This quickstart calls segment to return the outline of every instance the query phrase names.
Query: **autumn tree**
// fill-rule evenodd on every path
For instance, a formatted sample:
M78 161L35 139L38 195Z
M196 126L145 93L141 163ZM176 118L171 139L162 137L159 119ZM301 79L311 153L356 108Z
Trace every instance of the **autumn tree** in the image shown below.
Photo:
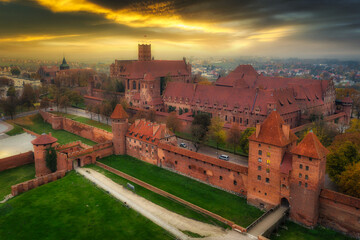
M20 100L21 104L27 107L31 107L36 100L36 95L34 90L31 84L24 84L23 89L23 91L21 95Z
M70 101L68 96L66 95L62 95L64 96L61 96L59 101L59 105L61 108L65 108L65 112L67 113L67 109L70 105Z
M82 95L79 92L75 91L68 91L67 95L72 105L78 106L80 104L84 103L84 99Z
M11 74L14 75L19 76L21 72L19 68L18 67L15 67L11 68Z
M113 109L110 102L108 101L103 101L101 105L101 114L105 116L107 121L107 125L108 124L108 120L111 115L113 111Z
M350 195L357 198L360 198L360 162L356 162L358 163L349 164L341 174L339 177L338 185L343 193Z
M89 104L86 106L86 110L88 114L89 113L92 121L93 113L93 105Z
M50 105L49 99L46 97L45 97L41 99L40 104L40 108L44 108L45 110L45 112Z
M344 143L336 149L331 152L327 157L327 167L326 165L327 172L332 180L336 183L338 184L340 179L340 175L345 171L346 167L355 163L359 162L360 158L360 157L357 146L351 142L347 141Z
M191 135L194 141L194 145L196 149L197 152L200 147L200 146L204 141L208 131L208 129L211 123L211 119L209 115L205 113L200 113L196 115L195 115L194 119L192 122L190 130L191 130Z
M249 139L248 141L249 136L250 136L255 132L255 128L251 127L252 128L247 128L241 135L240 142L239 140L239 145L243 152L247 154L248 154L249 150Z
M168 117L167 116L166 124L169 129L173 132L175 132L179 131L180 127L180 122L175 112L171 112L173 113L170 113Z
M209 127L209 137L216 143L216 147L218 150L218 145L224 143L226 138L226 133L224 129L223 130L224 125L224 121L221 120L220 117L215 117L211 119L211 123Z
M241 130L238 124L232 124L232 125L227 134L227 143L231 146L233 147L233 152L235 153L237 145L238 146L239 146L241 137Z
M16 109L18 102L17 94L15 88L12 86L10 86L7 92L7 98L1 101L1 106L3 110L6 115L10 115L11 119L13 119L16 113Z
M328 124L324 120L320 119L317 119L317 120L313 122L309 128L307 130L303 131L298 140L300 142L307 134L310 130L312 130L322 144L326 147L330 146L335 136L339 134L338 129Z
M92 109L94 113L96 113L98 116L98 120L100 123L100 118L101 108L101 104L95 104Z

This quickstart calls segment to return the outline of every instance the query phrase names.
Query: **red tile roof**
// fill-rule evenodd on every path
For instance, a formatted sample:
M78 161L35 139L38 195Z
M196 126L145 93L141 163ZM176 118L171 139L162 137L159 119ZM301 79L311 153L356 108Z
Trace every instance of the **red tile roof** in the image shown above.
M121 104L117 104L113 112L110 117L112 119L125 119L129 117L125 110L123 108Z
M236 69L231 72L225 77L220 78L216 81L216 85L220 86L237 87L247 88L253 85L250 83L253 83L258 76L258 74L254 68L250 65L239 65Z
M43 134L39 136L35 139L32 141L31 142L32 144L37 145L45 145L54 143L58 140L50 135L48 135L44 133Z
M257 137L256 136L256 132L252 134L249 138L249 140L251 140L259 142L282 147L287 145L293 142L297 139L296 135L289 129L289 137L287 138L284 132L282 127L285 123L283 119L281 117L278 111L272 111L262 124L261 123L260 131Z
M140 137L145 140L147 138L151 139L158 140L168 137L174 136L175 134L169 130L166 126L166 124L161 124L148 121L144 119L138 119L129 127L127 135L131 137L135 136L136 137Z
M322 157L327 155L329 151L322 145L316 136L311 130L298 145L291 150L292 153L298 155L309 157L316 159L321 159Z
M342 99L342 102L345 103L353 103L353 101L350 97L346 97Z

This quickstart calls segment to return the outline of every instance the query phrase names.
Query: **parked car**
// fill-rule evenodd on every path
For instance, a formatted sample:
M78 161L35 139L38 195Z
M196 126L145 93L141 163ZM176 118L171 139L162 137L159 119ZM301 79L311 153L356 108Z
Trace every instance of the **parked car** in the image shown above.
M229 161L229 157L230 156L226 155L223 154L218 157L218 158L222 160Z
M181 144L179 146L183 148L187 148L187 144L183 143L179 143Z

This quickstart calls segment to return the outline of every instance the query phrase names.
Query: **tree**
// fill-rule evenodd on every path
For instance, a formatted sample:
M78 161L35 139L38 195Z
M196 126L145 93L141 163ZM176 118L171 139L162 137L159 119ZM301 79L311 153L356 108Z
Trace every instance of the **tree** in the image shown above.
M240 128L238 124L233 124L228 132L227 137L227 143L231 146L233 147L233 151L235 154L236 147L240 145L241 132Z
M75 91L68 91L67 96L68 94L69 101L70 101L72 105L78 106L80 104L84 103L84 99L82 95L79 92Z
M193 139L193 143L197 153L198 149L199 151L200 146L203 142L207 132L205 128L202 125L198 124L193 125L193 123L190 128L191 132L191 135Z
M351 122L350 126L346 131L346 133L356 132L360 132L360 120L358 119L352 119Z
M19 76L21 72L19 68L18 67L15 67L11 68L11 74L14 75Z
M194 121L193 119L192 125L201 125L206 131L206 132L208 131L208 127L209 127L211 123L211 119L209 114L205 113L200 113L196 115L195 114Z
M360 198L360 180L359 182L360 176L360 162L352 164L351 164L347 166L344 172L343 171L339 177L339 180L338 185L343 193L350 195L354 197Z
M253 128L247 128L241 135L240 142L239 140L239 145L243 152L247 154L248 154L249 148L249 142L248 137L252 135L255 131L256 129L252 127Z
M110 102L106 101L103 101L101 107L101 114L105 116L107 121L107 125L108 124L108 120L111 115L113 111L113 109Z
M51 172L56 172L57 168L57 155L56 151L53 147L49 147L51 148L46 149L46 154L45 158L46 162L46 165Z
M59 103L59 104L61 108L65 108L65 112L67 113L67 107L71 106L70 105L70 101L68 97L68 96L65 95L61 97Z
M125 87L123 81L116 80L115 84L115 88L116 92L125 92Z
M344 143L335 150L328 155L327 158L327 167L326 165L327 172L332 180L336 183L338 184L340 179L340 175L341 175L344 170L345 172L346 167L355 163L359 162L360 158L360 156L356 145L349 141L347 141Z
M98 120L100 123L100 117L101 109L101 105L100 104L96 104L92 107L94 108L92 109L94 112L95 113L98 115Z
M16 91L14 86L10 86L7 91L7 96L10 97L16 97Z
M216 145L217 150L218 149L218 145L225 142L226 137L226 133L224 129L223 130L224 125L224 121L221 120L220 117L215 117L211 119L211 124L209 127L209 134L211 139L215 141Z
M180 127L180 122L175 112L171 112L173 113L170 113L168 117L167 116L166 124L169 129L174 132L175 132L179 131Z
M93 109L93 105L89 104L86 106L86 110L89 114L90 112L91 121L92 119Z
M44 108L45 110L46 111L49 106L50 105L49 100L46 96L45 98L41 99L40 106L40 108Z
M305 137L310 130L312 130L322 144L326 147L330 146L335 136L339 134L338 129L328 124L324 120L320 119L319 119L315 121L314 121L309 128L305 131L303 131L299 138L299 142Z
M10 115L11 119L13 119L16 113L16 109L17 103L18 102L16 96L8 96L5 100L1 101L1 106L5 114L6 115Z
M27 107L31 107L36 100L36 95L34 90L31 84L24 84L23 89L22 96L21 94L20 100L21 104Z

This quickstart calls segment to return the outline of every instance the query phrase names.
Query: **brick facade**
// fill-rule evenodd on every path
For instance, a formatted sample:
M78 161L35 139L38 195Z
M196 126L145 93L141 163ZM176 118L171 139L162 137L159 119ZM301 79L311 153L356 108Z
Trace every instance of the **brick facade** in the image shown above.
M34 162L34 154L32 151L28 151L30 152L23 153L0 159L0 172L5 170L17 167Z

